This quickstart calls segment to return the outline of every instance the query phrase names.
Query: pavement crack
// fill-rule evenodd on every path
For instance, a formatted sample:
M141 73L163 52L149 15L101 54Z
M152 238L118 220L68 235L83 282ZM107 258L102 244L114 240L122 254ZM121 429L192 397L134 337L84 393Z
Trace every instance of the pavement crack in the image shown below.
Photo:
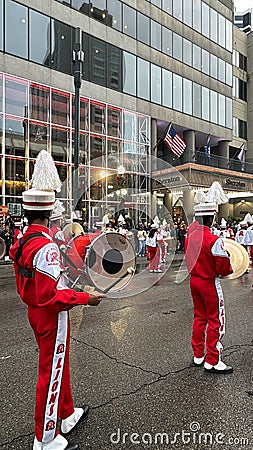
M0 448L4 448L3 447L8 445L8 446L14 443L16 443L14 442L23 438L28 438L34 436L34 432L22 435L17 436L19 437L15 437L10 441L8 441L1 443Z

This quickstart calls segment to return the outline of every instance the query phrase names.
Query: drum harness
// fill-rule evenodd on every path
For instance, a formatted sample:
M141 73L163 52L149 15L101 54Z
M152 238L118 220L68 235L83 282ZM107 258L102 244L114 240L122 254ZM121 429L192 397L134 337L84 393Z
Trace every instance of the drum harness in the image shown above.
M19 264L19 261L22 255L22 250L25 244L31 239L37 237L47 237L42 233L31 233L27 238L23 240L21 237L19 240L19 247L16 253L15 258L15 263L17 264L18 268L18 273L24 277L27 278L33 278L35 274L35 270L31 270Z

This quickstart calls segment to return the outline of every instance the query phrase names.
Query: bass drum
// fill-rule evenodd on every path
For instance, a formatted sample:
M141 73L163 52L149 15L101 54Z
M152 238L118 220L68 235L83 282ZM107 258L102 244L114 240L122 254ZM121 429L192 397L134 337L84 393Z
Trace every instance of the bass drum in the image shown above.
M116 232L107 232L97 237L87 249L85 260L86 272L89 279L96 289L103 292L109 290L113 292L119 291L125 288L132 278L133 276L136 265L136 257L134 249L129 239Z

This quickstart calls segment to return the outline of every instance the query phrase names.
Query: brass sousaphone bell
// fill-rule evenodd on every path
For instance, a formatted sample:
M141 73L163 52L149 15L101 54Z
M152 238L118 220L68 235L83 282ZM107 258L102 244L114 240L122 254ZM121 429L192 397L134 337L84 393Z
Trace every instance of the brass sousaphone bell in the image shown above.
M77 222L73 222L66 224L63 228L63 232L65 239L70 236L75 237L73 236L77 236L84 232L82 225Z
M246 250L242 245L238 243L233 240L227 238L223 238L225 250L229 253L231 265L233 269L233 273L223 278L228 279L235 279L243 275L247 270L249 266L249 256Z

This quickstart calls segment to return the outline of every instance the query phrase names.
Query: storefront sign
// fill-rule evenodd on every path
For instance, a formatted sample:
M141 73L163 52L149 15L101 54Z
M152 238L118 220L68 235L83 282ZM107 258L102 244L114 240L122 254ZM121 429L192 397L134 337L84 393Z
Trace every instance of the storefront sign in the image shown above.
M230 179L226 179L225 181L225 185L229 187L240 187L245 188L246 186L245 182L238 181L234 181Z

